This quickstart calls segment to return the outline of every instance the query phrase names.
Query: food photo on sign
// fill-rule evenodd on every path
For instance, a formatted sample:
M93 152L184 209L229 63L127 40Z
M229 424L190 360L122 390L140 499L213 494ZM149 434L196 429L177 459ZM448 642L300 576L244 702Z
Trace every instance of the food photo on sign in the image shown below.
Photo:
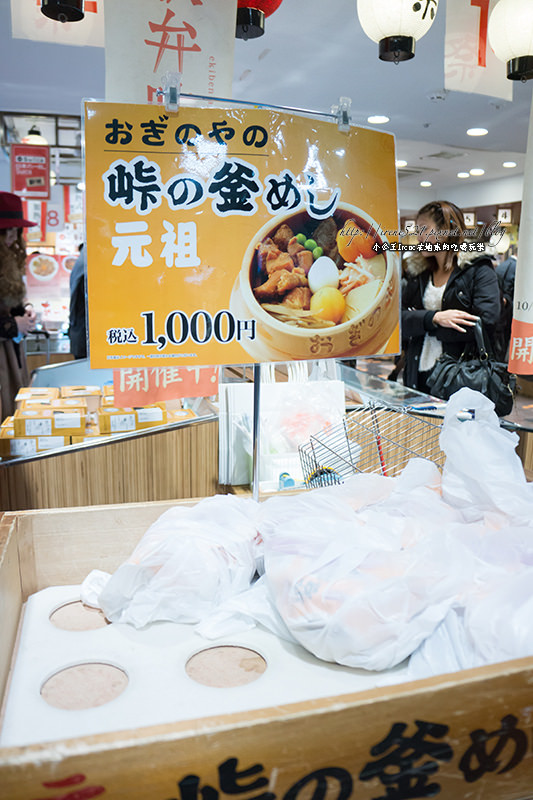
M62 325L68 323L69 307L69 280L71 268L76 256L52 255L35 251L28 256L26 263L26 282L28 294L31 298L36 311L39 323L43 324L49 330L59 329Z
M397 194L394 139L390 134L354 127L342 132L335 121L265 109L181 107L177 113L162 113L146 105L86 103L86 181L90 350L92 367L140 366L148 359L193 366L398 353L399 347L399 271Z

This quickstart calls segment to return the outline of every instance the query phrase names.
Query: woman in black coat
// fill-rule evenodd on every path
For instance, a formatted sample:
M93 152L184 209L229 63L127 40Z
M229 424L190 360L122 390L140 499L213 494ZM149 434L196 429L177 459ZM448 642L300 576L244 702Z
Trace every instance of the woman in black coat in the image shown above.
M500 295L497 277L490 257L460 250L464 237L465 223L461 210L451 202L435 201L424 206L417 214L417 235L422 248L407 260L402 287L402 337L405 354L404 385L430 394L427 379L439 355L444 352L459 357L465 350L475 352L473 327L477 318L481 318L486 338L489 345L493 329L500 315Z

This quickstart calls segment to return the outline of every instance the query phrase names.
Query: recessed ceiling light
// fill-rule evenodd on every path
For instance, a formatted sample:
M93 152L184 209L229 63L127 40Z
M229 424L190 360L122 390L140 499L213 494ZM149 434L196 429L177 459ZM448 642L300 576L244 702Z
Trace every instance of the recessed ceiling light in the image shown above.
M513 161L506 161L501 165L505 168L513 168L517 166L517 163Z
M458 178L465 179L470 177L470 173L466 172L461 172L457 173L457 175Z
M475 176L480 176L485 174L485 172L483 169L479 168L474 168L470 170L470 175Z
M429 181L425 181L425 180L420 182L420 186L423 187L431 187L432 185L433 184Z
M386 123L390 121L390 118L384 115L372 115L367 118L367 122L374 124L382 124Z
M488 134L488 130L484 128L471 128L467 130L467 135L472 136L483 136L487 134Z
M408 161L399 159L394 163L396 163L396 167L401 168L407 166L407 162Z

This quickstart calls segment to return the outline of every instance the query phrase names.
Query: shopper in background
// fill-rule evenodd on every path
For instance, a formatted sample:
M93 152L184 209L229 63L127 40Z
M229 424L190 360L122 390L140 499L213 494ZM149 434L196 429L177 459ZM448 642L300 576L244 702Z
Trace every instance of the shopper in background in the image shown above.
M495 269L499 283L501 303L501 313L494 334L494 353L497 358L502 361L507 361L511 331L513 312L513 306L514 290L517 258L512 252L508 258L501 262Z
M32 304L26 302L25 270L26 256L26 245L22 234L25 227L30 227L35 224L23 218L22 201L17 195L6 192L0 192L0 396L1 404L0 415L2 419L14 413L14 399L21 386L28 385L29 379L25 356L21 344L22 339L34 326L36 316Z
M402 290L402 337L405 350L404 385L429 394L427 379L437 359L444 352L458 358L465 350L475 353L473 328L477 316L481 318L487 343L492 349L492 333L500 315L500 294L496 273L489 256L460 251L460 246L463 242L465 227L462 211L450 201L434 201L420 209L417 216L417 234L421 249L410 256L406 264Z
M70 351L76 359L87 358L87 333L86 310L86 276L87 266L85 245L81 244L79 248L79 255L72 270L70 277L70 295L69 328L68 333L70 340Z

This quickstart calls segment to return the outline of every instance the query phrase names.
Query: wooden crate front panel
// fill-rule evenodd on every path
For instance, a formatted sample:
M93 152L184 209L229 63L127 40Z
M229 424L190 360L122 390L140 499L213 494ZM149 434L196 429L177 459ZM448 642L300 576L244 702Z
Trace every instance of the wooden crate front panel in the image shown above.
M445 800L522 800L533 795L533 753L532 708L533 658L503 664L364 693L217 718L64 741L60 743L0 750L0 800L82 800L99 796L113 800L216 800L228 797L259 800L397 800L437 796Z

